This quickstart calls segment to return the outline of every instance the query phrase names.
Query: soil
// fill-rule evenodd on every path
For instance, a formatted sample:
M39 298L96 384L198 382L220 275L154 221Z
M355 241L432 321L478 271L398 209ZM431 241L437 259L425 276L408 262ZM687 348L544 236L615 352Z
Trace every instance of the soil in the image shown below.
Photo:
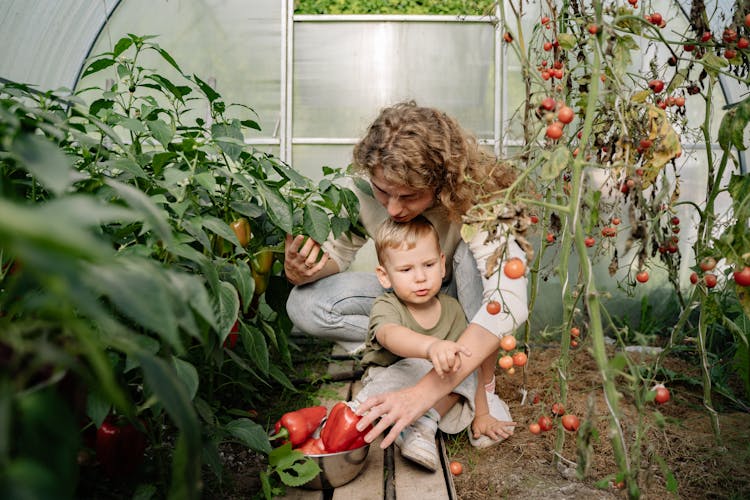
M609 415L602 396L600 376L593 358L587 350L580 348L572 353L566 411L578 415L583 423L577 435L561 430L565 440L559 459L555 460L556 430L533 435L527 427L542 415L551 415L550 407L559 393L556 365L560 352L556 349L536 350L524 373L510 375L497 372L497 393L509 404L512 417L519 425L511 438L497 446L482 450L471 448L465 434L449 439L447 446L452 459L464 463L464 473L454 478L458 498L462 500L497 498L554 499L627 498L626 492L611 485L617 469L611 443L608 437ZM722 412L719 418L723 446L717 445L706 409L702 405L701 389L696 386L670 384L671 400L663 405L648 402L648 410L642 415L645 432L638 454L634 439L639 416L629 395L625 395L619 400L623 415L622 423L631 460L640 459L638 483L643 498L750 498L750 414L737 411ZM665 367L697 380L701 380L696 366L680 359L667 358ZM595 433L589 439L591 454L580 453L586 433L584 421L592 423ZM668 491L665 471L670 471L674 478L674 493ZM526 404L520 404L524 379L528 393ZM663 427L657 426L657 410L665 418ZM540 394L539 403L533 404L534 394ZM577 474L579 467L583 472L582 477Z

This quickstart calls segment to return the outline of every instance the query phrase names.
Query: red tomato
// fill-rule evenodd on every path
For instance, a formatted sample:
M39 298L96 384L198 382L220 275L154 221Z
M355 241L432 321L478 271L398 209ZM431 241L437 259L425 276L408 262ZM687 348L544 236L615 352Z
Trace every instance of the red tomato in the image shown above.
M562 424L565 429L569 431L574 432L578 430L580 423L579 418L575 415L571 414L567 414L562 417Z
M546 241L549 243L554 243L556 239L554 233L548 233L546 236Z
M567 124L573 121L575 114L572 108L567 106L563 106L558 110L558 114L557 116L559 121L565 124Z
M594 24L592 24L588 26L588 30L590 34L595 35L598 33L598 26Z
M505 32L503 36L505 42L510 43L513 41L513 37L509 32Z
M511 356L507 355L504 355L499 358L498 362L498 366L503 369L508 370L512 368L513 366L513 360Z
M538 420L538 424L541 430L545 432L551 430L553 427L553 422L551 418L549 416L543 415Z
M644 270L636 274L636 280L641 283L646 283L649 279L649 274L648 272Z
M530 424L529 425L529 431L533 434L537 435L541 433L541 428L539 424L535 422Z
M656 394L654 400L658 404L664 404L670 400L670 393L668 389L662 386L657 386L655 390Z
M502 308L500 303L496 300L492 300L487 303L486 308L487 312L492 315L496 315L500 312Z
M554 402L551 408L551 411L554 416L561 416L565 414L565 410L564 406L560 403L558 402Z
M507 352L512 350L516 347L517 343L515 337L512 335L506 335L501 338L501 348Z
M535 224L539 222L539 220L538 216L534 215L531 215L530 218L530 222L533 224Z
M556 103L555 99L551 97L546 97L546 98L542 100L541 104L542 108L548 111L551 111L555 109Z
M595 245L596 241L592 236L589 236L585 238L584 242L586 246L587 247L592 247Z
M750 285L750 266L745 266L740 270L736 270L733 274L734 279L737 285L745 287Z
M651 14L649 19L651 23L657 26L659 26L662 22L663 18L661 14L656 12Z
M527 362L527 355L523 352L516 352L512 357L514 366L518 366L519 367L524 366Z
M671 219L671 224L674 225L678 225L680 224L680 220L677 216L673 216Z
M504 266L504 274L511 279L515 279L519 278L524 275L525 271L525 266L524 261L517 257L513 257L506 262Z
M733 49L725 49L724 53L724 57L729 60L734 59L737 55L737 51L736 51Z
M648 82L648 85L651 90L655 93L660 93L664 88L664 82L661 80L656 79L658 80L652 80Z
M691 273L689 280L690 279L691 284L697 284L699 280L698 274L695 272Z
M704 276L704 281L706 285L707 288L711 288L715 287L717 283L717 276L711 273L706 273Z
M741 37L738 41L736 46L740 49L746 49L750 46L750 42L747 38Z
M451 472L454 476L456 476L460 475L463 471L463 467L461 463L457 461L451 461L449 465L449 468Z
M551 139L556 140L563 136L563 131L562 126L560 122L555 122L547 126L546 132L546 136Z
M580 333L580 331L578 327L572 327L570 330L570 332L571 336L575 338L579 337Z

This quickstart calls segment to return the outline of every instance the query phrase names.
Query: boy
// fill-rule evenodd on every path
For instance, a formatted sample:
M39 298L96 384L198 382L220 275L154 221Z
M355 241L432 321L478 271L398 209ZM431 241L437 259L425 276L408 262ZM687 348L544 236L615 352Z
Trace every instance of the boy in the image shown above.
M442 293L441 289L446 272L445 261L436 230L426 218L419 216L404 224L388 219L379 228L374 239L379 264L375 270L382 287L393 290L377 298L371 310L368 340L362 361L367 370L363 378L364 387L355 400L355 406L372 395L412 385L433 368L441 376L459 370L463 356L471 356L467 348L455 342L468 325L461 304L454 298ZM499 441L500 429L507 433L512 425L507 405L498 399L502 406L492 411L504 421L491 417L483 384L478 386L476 374L472 374L457 386L452 393L442 399L422 417L402 431L396 442L403 456L435 472L440 463L435 440L437 428L449 433L457 433L472 424L470 439L475 446L488 446Z

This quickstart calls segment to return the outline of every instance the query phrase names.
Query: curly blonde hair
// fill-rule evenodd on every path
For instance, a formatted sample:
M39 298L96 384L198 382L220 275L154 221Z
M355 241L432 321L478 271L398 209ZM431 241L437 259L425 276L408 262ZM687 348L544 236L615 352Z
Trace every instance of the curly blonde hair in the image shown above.
M353 151L354 166L372 176L376 168L382 168L383 176L390 182L416 189L433 189L437 200L446 210L448 217L458 221L474 205L484 200L488 194L495 193L510 186L516 177L515 171L507 165L499 162L494 156L480 148L475 137L462 129L455 119L436 109L418 106L414 101L407 101L383 109Z

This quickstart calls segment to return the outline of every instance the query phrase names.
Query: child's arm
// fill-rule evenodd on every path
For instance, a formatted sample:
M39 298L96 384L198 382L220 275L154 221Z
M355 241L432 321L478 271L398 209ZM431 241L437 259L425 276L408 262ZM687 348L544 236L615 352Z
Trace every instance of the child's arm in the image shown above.
M500 438L507 439L512 433L516 422L510 422L500 421L494 418L490 413L485 388L479 376L475 398L475 416L471 426L471 431L475 439L482 435L486 435L495 441Z
M403 358L418 358L427 359L431 361L438 375L442 377L444 373L455 372L461 367L460 353L470 356L470 352L466 347L451 341L437 339L430 336L418 333L404 326L393 323L389 323L381 326L377 331L375 335L379 344L392 353Z

